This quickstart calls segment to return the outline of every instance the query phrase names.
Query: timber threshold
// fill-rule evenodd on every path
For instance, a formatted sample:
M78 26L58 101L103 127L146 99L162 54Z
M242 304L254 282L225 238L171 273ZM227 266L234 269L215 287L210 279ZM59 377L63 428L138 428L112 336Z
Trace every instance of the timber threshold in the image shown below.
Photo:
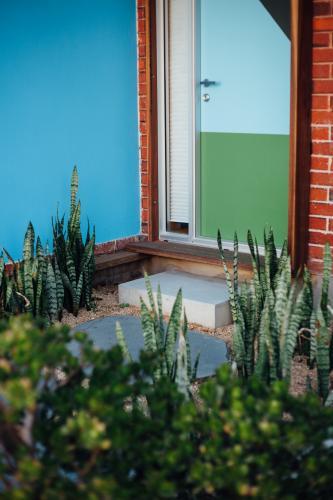
M148 242L150 241L142 241L140 242L130 243L126 248L127 251L139 253L148 256L154 256L186 261L217 266L221 266L221 260L218 249L214 248L188 244L160 241ZM239 263L241 268L248 270L252 268L251 256L246 253L239 253ZM233 252L229 250L224 250L226 260L228 264L232 265L233 256Z

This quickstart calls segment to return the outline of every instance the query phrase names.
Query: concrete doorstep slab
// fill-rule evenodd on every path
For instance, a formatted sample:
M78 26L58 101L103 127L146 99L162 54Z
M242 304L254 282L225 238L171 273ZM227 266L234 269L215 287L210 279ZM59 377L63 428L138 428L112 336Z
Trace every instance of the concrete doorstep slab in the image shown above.
M166 271L149 277L150 279L156 300L156 295L158 283L161 287L163 311L166 315L170 313L178 291L181 287L183 295L183 305L189 322L196 323L203 326L211 328L215 328L227 325L232 322L227 285L224 279L213 278L209 278L176 271ZM140 296L146 301L148 300L144 277L119 285L119 302L136 306L140 306Z
M97 348L104 349L108 349L118 344L115 332L116 321L119 321L123 330L127 345L133 359L138 360L140 351L144 348L144 342L140 318L132 316L111 316L89 321L78 326L73 330L86 332ZM198 354L200 354L197 377L202 378L213 375L218 367L223 363L228 362L228 353L226 343L221 339L197 331L189 330L188 335L190 345L192 365L193 367ZM74 355L79 355L78 343L73 342L71 349Z

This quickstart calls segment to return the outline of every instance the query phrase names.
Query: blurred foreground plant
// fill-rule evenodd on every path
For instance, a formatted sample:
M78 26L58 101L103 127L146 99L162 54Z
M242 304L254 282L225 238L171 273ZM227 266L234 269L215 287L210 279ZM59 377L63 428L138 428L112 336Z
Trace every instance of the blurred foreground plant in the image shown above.
M156 368L154 354L142 354L140 362L124 363L119 346L108 351L97 351L83 333L70 334L66 327L44 328L22 316L0 324L0 483L1 497L7 499L97 498L106 499L158 498L195 499L252 497L262 499L330 498L333 485L333 411L322 407L314 394L297 399L290 396L284 382L275 382L269 387L255 377L246 382L232 376L227 365L220 368L215 378L201 385L199 401L186 400L170 377L162 376L152 384L151 379Z

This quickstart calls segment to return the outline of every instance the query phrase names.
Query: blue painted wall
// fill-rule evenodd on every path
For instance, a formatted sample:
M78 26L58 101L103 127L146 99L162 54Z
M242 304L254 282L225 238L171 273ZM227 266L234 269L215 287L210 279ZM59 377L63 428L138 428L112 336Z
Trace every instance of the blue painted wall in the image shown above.
M0 0L0 160L1 182L0 245L6 247L16 257L20 257L23 237L28 221L32 220L36 231L42 238L51 240L50 219L59 205L60 214L67 209L69 202L69 183L73 165L77 163L80 179L80 196L84 210L82 221L88 216L96 225L98 242L139 233L139 189L137 99L135 0Z

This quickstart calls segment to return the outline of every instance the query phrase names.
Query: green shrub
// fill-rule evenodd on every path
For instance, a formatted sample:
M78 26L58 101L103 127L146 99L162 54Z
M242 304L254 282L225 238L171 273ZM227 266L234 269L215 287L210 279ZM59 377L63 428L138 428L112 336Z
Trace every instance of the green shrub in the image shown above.
M95 350L84 334L74 333L78 356L72 355L68 349L74 338L65 327L40 328L21 315L0 326L0 486L3 499L73 499L78 498L101 499L200 499L252 497L262 499L330 498L333 485L333 414L331 409L321 407L315 394L296 399L289 395L284 382L275 382L269 387L253 377L247 382L232 376L227 366L220 368L215 379L202 384L199 403L184 398L170 378L161 376L153 385L150 380L156 368L154 356L142 354L140 363L124 363L118 347L108 351Z
M278 258L274 240L273 230L264 233L265 256L262 260L259 255L257 242L248 231L248 244L252 260L253 273L250 282L240 283L238 277L239 272L238 243L237 234L234 241L233 276L231 276L225 259L220 231L218 234L218 245L228 286L231 309L234 323L233 334L233 353L239 375L246 378L255 374L268 384L279 379L285 379L289 384L293 356L302 339L307 334L306 342L302 346L302 351L309 355L309 361L317 365L319 393L325 402L329 392L329 375L333 367L332 312L328 298L329 283L332 267L331 251L329 245L325 246L323 281L321 299L318 309L313 311L313 295L311 277L307 269L304 269L303 280L292 279L290 260L285 242Z

